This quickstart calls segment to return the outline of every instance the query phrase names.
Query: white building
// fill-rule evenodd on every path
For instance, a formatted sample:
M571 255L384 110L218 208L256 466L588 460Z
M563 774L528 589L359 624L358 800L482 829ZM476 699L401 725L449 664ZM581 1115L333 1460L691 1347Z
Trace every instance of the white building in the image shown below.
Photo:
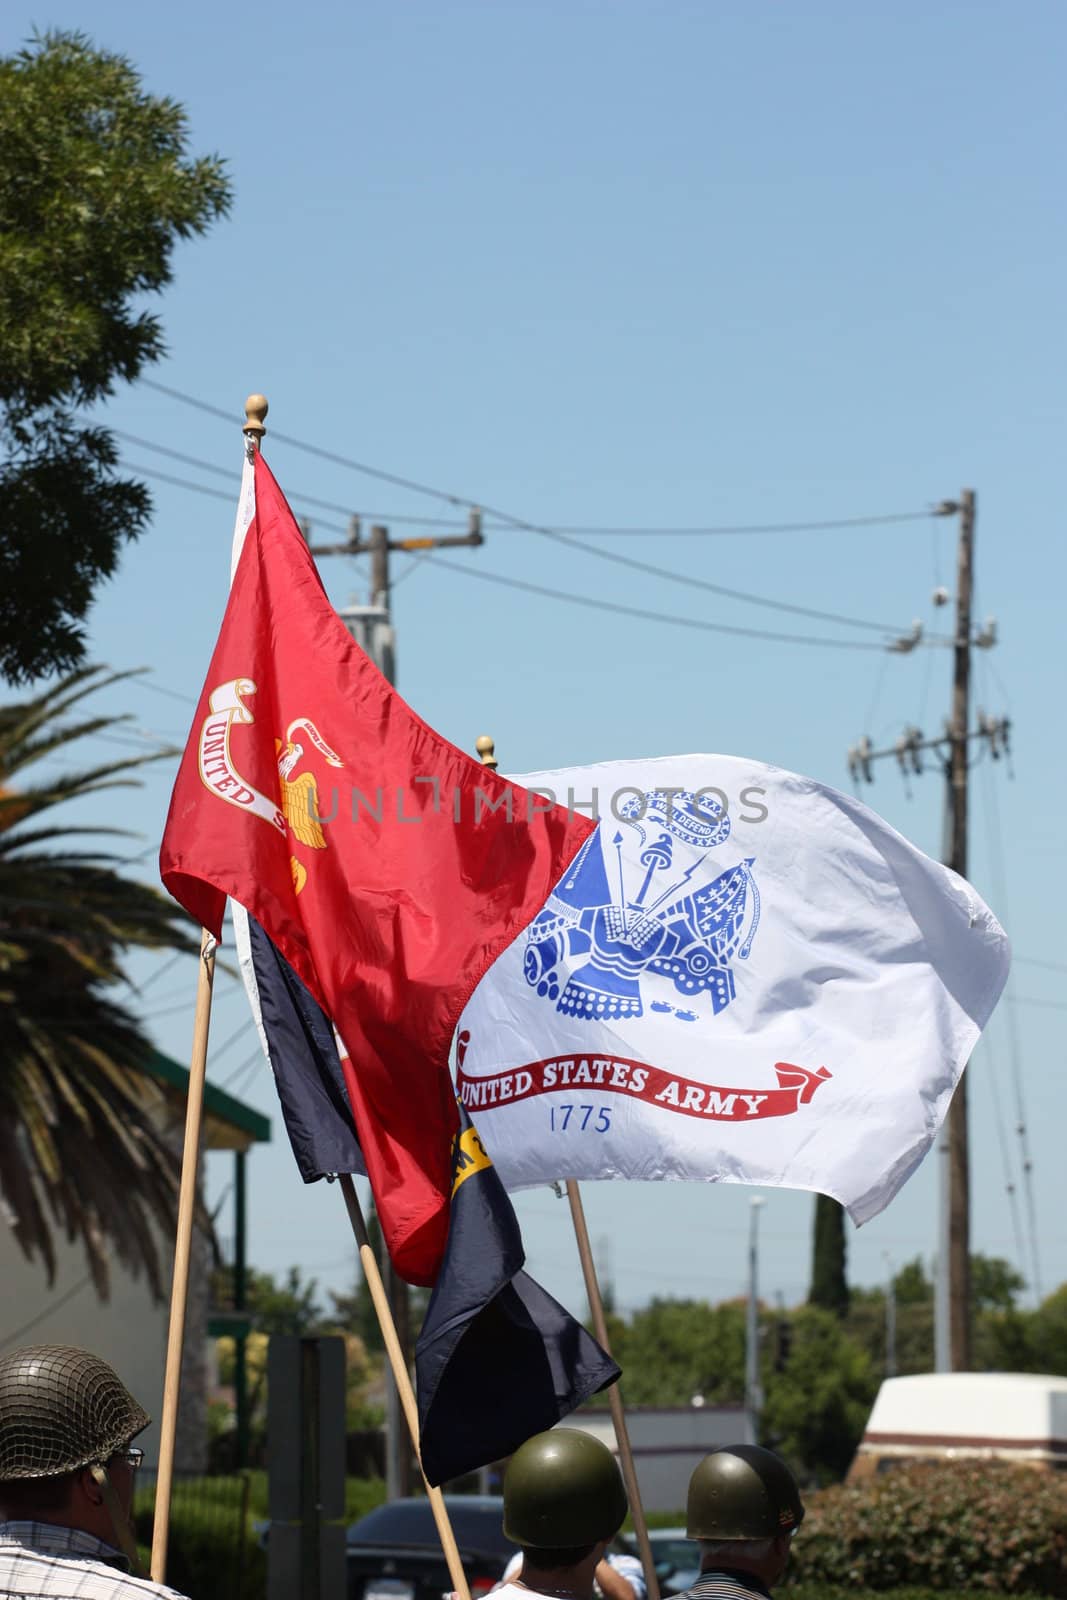
M157 1463L169 1310L168 1300L154 1302L147 1280L111 1262L109 1299L98 1299L81 1245L56 1234L57 1271L50 1285L42 1262L27 1260L0 1214L0 1353L30 1344L66 1344L88 1349L111 1364L134 1396L153 1417L153 1426L138 1439L150 1468ZM211 1251L208 1239L201 1234L194 1240L175 1465L179 1472L203 1471L207 1444L207 1388L212 1367L208 1333ZM253 1144L270 1140L270 1120L210 1084L205 1090L203 1150L233 1150L239 1168ZM188 1082L187 1070L157 1051L145 1065L160 1126L180 1151ZM169 1290L174 1240L161 1240L159 1247L162 1283Z
M627 1406L625 1416L642 1503L646 1511L683 1513L683 1521L690 1475L703 1457L712 1450L723 1445L755 1442L748 1413L742 1405L692 1405L679 1407ZM586 1406L565 1420L563 1426L580 1428L602 1441L618 1456L615 1433L609 1408Z

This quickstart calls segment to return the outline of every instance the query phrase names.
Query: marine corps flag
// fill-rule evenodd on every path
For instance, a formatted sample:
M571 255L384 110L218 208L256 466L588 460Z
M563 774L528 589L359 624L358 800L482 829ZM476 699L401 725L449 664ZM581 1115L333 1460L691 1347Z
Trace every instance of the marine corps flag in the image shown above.
M511 1454L526 1438L551 1426L619 1377L619 1367L568 1312L522 1270L525 1255L514 1209L465 1109L460 1107L460 1127L454 1144L451 1221L446 1255L416 1347L421 1462L428 1481L434 1486Z
M447 1059L456 1019L478 980L538 910L593 824L510 785L446 742L416 716L354 642L329 603L302 534L270 471L257 453L246 473L247 534L236 556L229 600L173 793L159 860L164 883L191 915L218 937L227 895L253 916L334 1024L346 1048L342 1072L386 1241L397 1272L414 1283L433 1283L444 1252L451 1182L449 1150L458 1119Z

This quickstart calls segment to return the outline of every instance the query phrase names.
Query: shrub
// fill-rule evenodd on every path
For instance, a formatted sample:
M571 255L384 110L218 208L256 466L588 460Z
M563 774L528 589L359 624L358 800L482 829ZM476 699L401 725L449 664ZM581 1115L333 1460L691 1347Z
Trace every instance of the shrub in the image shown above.
M885 1592L814 1584L798 1584L789 1589L790 1600L874 1600L876 1593L879 1600L884 1600ZM945 1591L912 1586L892 1590L892 1600L945 1600ZM952 1591L952 1600L1007 1600L998 1592L985 1589L968 1589Z
M1067 1475L1001 1463L944 1461L904 1466L852 1486L837 1486L809 1496L808 1514L794 1551L787 1580L798 1587L816 1584L875 1590L911 1588L996 1591L1003 1594L1036 1593L1067 1599Z
M239 1477L178 1479L172 1493L166 1576L167 1586L200 1600L260 1600L266 1588L266 1557L253 1532L247 1510L247 1488ZM135 1503L134 1524L139 1544L151 1545L153 1522L153 1492L147 1484Z

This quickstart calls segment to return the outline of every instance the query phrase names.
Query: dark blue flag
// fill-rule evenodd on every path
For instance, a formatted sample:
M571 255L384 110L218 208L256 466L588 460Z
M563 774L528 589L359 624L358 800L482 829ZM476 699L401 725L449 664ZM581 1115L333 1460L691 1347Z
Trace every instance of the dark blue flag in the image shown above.
M618 1379L621 1369L575 1319L522 1270L525 1256L518 1223L510 1200L464 1107L460 1105L460 1129L454 1144L450 1223L446 1252L415 1352L422 1468L433 1486L508 1456L527 1438L554 1425L590 1397Z
M332 1024L299 978L254 918L247 917L248 940L247 947L237 924L237 945L250 1002L261 1025L287 1132L301 1176L308 1184L329 1174L365 1172Z
M416 1379L423 1468L430 1483L437 1485L511 1454L526 1438L553 1425L619 1376L618 1366L575 1319L522 1270L525 1254L514 1209L464 1107L459 1106L460 1129L453 1146L451 1203L447 1247L416 1349ZM332 1024L255 919L247 918L247 942L235 907L238 951L252 1008L261 1025L287 1131L301 1175L307 1183L330 1174L365 1171Z

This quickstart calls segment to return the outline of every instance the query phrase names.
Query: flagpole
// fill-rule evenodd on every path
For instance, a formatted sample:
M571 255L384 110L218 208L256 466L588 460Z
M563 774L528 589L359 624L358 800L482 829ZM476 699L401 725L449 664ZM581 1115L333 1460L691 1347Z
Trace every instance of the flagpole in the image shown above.
M163 1583L165 1578L178 1410L193 1227L196 1205L196 1187L215 960L216 940L206 929L202 930L181 1175L160 1436L160 1448L154 1511L150 1574L155 1583Z
M649 1600L660 1600L658 1583L619 1386L617 1381L608 1387L607 1393L618 1449L620 1464L629 1501ZM610 1356L610 1345L602 1299L578 1182L568 1178L566 1188L596 1340ZM489 735L480 735L475 742L475 748L482 764L493 771L498 767L494 741Z
M649 1600L659 1600L659 1587L634 1462L619 1385L617 1381L608 1387L607 1394L618 1447L620 1462L631 1510ZM610 1345L603 1305L578 1182L568 1178L566 1187L596 1339L610 1355Z
M206 1067L217 942L207 929L202 929L184 1140L160 1432L160 1448L154 1508L150 1576L157 1583L165 1582L181 1370L187 1305ZM244 431L248 451L256 450L265 430L264 421L269 406L264 396L255 393L246 399Z
M381 1330L394 1380L415 1451L419 1453L419 1426L416 1402L379 1266L369 1239L354 1183L350 1174L341 1174L339 1181L358 1249L361 1264ZM454 1588L461 1600L471 1600L469 1587L440 1487L430 1486L423 1473L423 1481Z

